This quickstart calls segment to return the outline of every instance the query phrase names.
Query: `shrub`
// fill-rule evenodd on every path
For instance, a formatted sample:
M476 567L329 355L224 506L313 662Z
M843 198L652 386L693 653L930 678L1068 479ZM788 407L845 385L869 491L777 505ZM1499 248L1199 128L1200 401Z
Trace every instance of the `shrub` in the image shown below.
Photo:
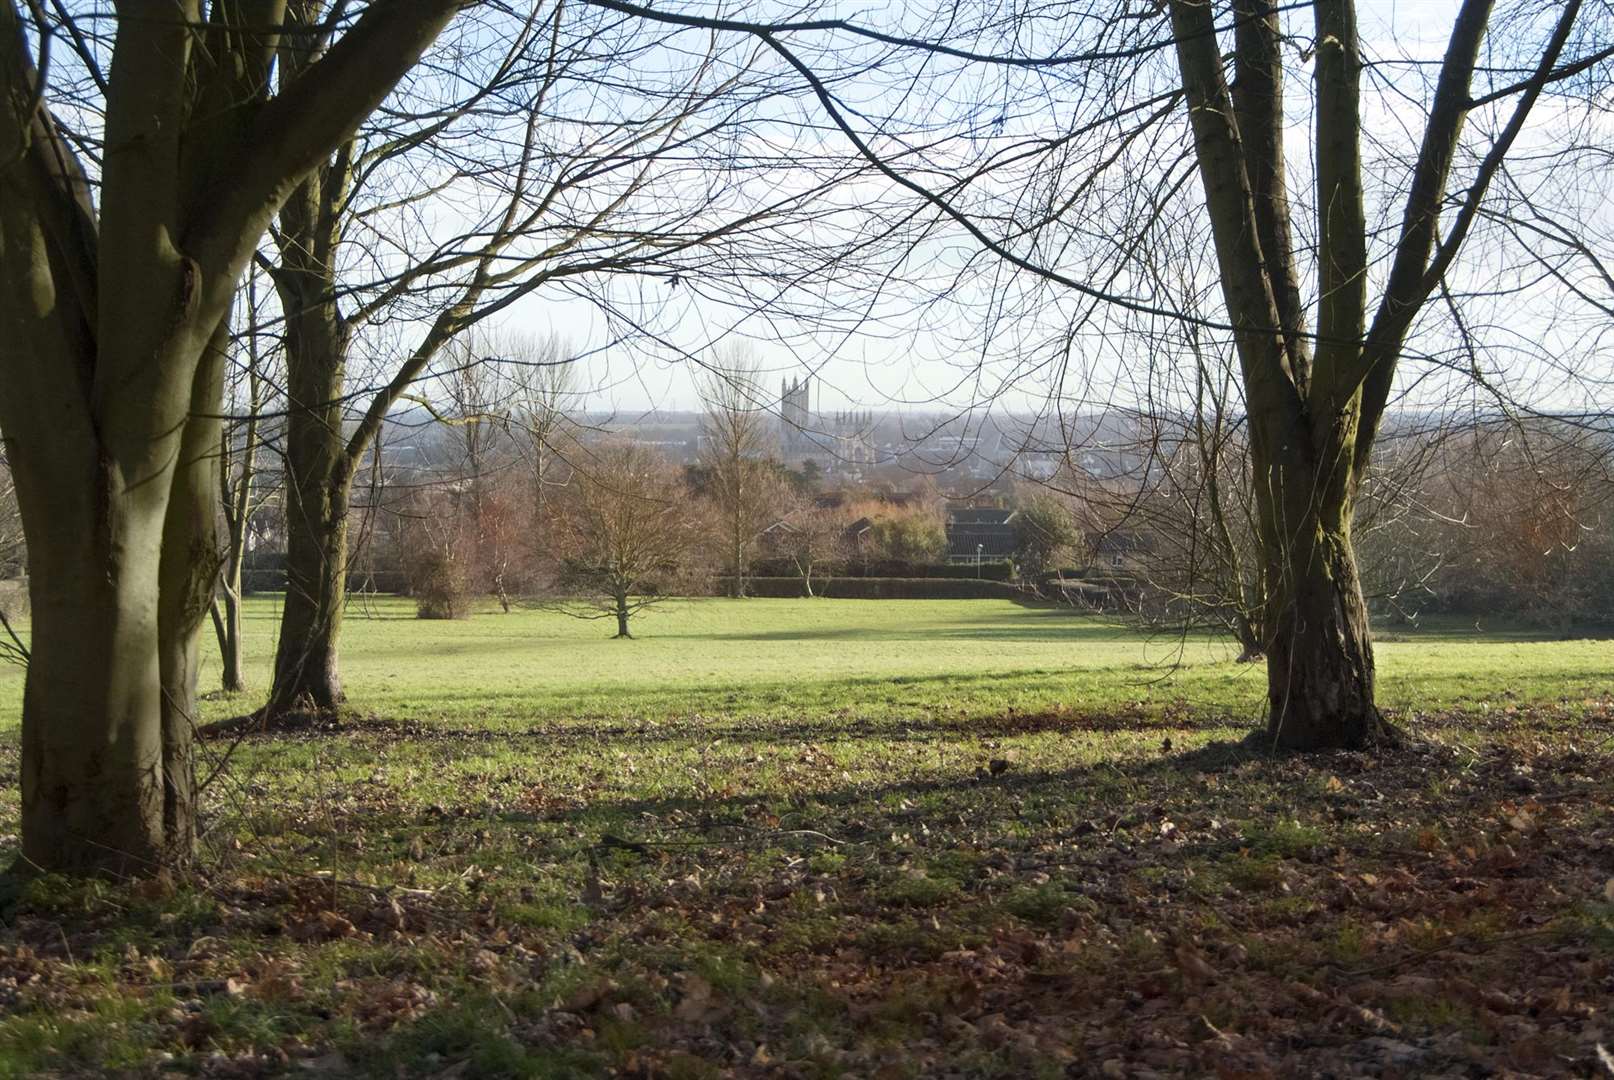
M417 616L422 619L457 619L469 617L470 612L469 592L463 565L451 550L429 546L413 559L410 574L413 594L417 602Z
M901 517L888 518L874 522L870 532L870 540L875 549L889 560L909 562L930 562L944 555L947 549L947 537L945 529L939 518L930 514L914 513Z

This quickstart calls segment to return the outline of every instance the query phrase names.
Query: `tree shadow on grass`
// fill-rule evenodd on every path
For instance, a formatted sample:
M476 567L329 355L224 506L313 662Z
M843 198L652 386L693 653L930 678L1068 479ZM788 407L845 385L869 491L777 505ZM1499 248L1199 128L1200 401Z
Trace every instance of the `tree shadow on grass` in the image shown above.
M223 925L165 921L178 902L119 892L115 919L87 918L72 903L43 900L12 932L35 964L106 955L108 935L137 927L147 955L170 957L175 998L195 996L203 1007L165 1027L166 999L137 1002L149 971L118 969L141 1023L110 1015L105 1037L134 1041L157 1031L188 1066L221 1042L258 1052L278 1046L287 1031L321 1047L328 1072L378 1075L666 1074L630 1070L662 1053L762 1076L747 1066L764 1040L775 1054L861 1049L870 1026L902 1014L896 1053L929 1039L942 1055L1001 1049L1007 1029L1067 1031L1085 1061L1102 1061L1137 1049L1125 1039L1143 1023L1223 1051L1214 992L1235 1019L1279 1001L1285 1024L1241 1026L1237 1044L1338 1059L1291 1061L1278 1075L1321 1075L1342 1059L1341 1042L1378 1035L1384 1021L1353 1004L1393 1008L1393 994L1364 998L1355 974L1433 957L1431 969L1491 981L1527 1004L1536 972L1595 1001L1597 965L1565 964L1561 955L1484 955L1489 925L1538 929L1607 878L1576 822L1548 826L1551 809L1607 803L1608 754L1540 753L1520 773L1505 747L1479 753L1427 746L1387 753L1262 754L1246 743L1212 744L1040 770L1022 763L985 776L892 776L869 784L840 783L832 765L810 775L806 789L600 799L545 813L412 813L381 785L351 784L341 820L328 825L338 836L367 833L372 849L427 835L440 871L477 885L458 890L440 923L408 925L410 939L365 942L347 921L377 933L417 902L385 885L306 883L277 902L257 884L228 885L243 910ZM1427 955L1401 937L1362 944L1365 928L1424 918L1431 898L1479 905L1437 917L1470 936ZM1461 852L1459 871L1418 840L1456 828L1502 832L1482 858ZM341 988L304 1004L286 991L285 968L253 967L243 973L235 956L300 957L305 989ZM92 1073L105 1062L68 1016L48 1036ZM225 962L194 975L188 967L198 932L230 942ZM1401 1014L1409 1045L1450 1017ZM346 1058L330 1046L329 1006L343 1018ZM1448 972L1432 968L1443 955L1490 964ZM786 972L770 997L746 973ZM300 822L283 826L300 851L310 839ZM59 1010L47 998L29 1006L57 1025ZM826 1055L819 1072L835 1074L846 1061ZM1217 1068L1173 1069L1173 1075L1216 1075ZM1145 1000L1170 1004L1151 1015L1136 1012ZM377 856L381 874L399 869L391 856Z
M1003 711L932 712L921 716L887 719L716 720L707 718L678 722L616 720L590 724L545 725L520 729L454 727L433 722L414 722L353 715L340 725L263 733L246 728L245 739L262 742L288 737L321 738L340 736L373 741L484 745L504 749L513 744L533 743L564 750L610 744L636 749L673 745L706 746L718 741L772 746L810 743L822 745L865 740L895 743L933 744L939 740L963 738L993 739L1052 733L1079 734L1147 734L1156 737L1173 733L1248 728L1250 719L1219 711L1176 708L1092 710L1051 709Z
M591 830L620 828L623 822L643 823L664 819L695 820L704 831L754 827L754 809L761 803L790 802L792 816L819 813L843 825L855 814L848 840L860 840L901 825L983 811L1021 822L1027 810L1070 804L1105 808L1111 827L1158 813L1160 801L1177 801L1193 793L1184 783L1242 772L1254 785L1279 777L1289 781L1333 773L1384 777L1425 787L1438 773L1463 768L1458 752L1420 742L1400 751L1267 752L1262 733L1255 732L1239 741L1213 741L1185 751L1139 749L1138 756L1051 768L1014 764L995 774L986 755L974 774L807 788L787 793L749 791L592 800L586 806L535 813L512 812L494 815L494 821L556 825L567 838L588 837Z

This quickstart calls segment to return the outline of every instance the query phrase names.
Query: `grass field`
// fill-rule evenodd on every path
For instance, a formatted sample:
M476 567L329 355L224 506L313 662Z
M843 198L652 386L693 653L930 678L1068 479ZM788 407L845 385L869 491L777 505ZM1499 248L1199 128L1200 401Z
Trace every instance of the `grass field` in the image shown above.
M1233 743L1256 719L1263 674L1216 641L1154 641L1100 620L994 601L699 601L677 601L644 618L636 642L609 641L607 627L537 610L423 624L398 600L349 614L344 671L357 716L342 727L204 744L208 833L200 871L136 884L10 880L0 935L0 1076L63 1074L712 1077L1588 1075L1612 1033L1606 1013L1614 985L1614 644L1430 628L1379 645L1383 699L1419 740L1410 751L1273 758ZM261 694L271 651L275 604L249 607L250 679ZM15 845L17 752L11 735L1 745L0 845ZM0 673L0 713L15 726L21 681ZM254 708L251 695L206 701L206 720Z
M1261 666L1233 663L1234 650L1223 640L1144 636L1106 620L1004 601L678 600L652 610L637 621L635 642L610 641L611 627L541 609L502 614L492 606L461 622L422 622L407 600L388 598L350 608L345 628L342 671L354 706L386 718L512 728L569 721L691 718L877 720L1067 708L1078 712L1157 711L1176 704L1253 723L1265 689ZM1380 700L1392 708L1425 710L1597 699L1614 690L1614 640L1552 640L1520 633L1487 633L1447 622L1436 628L1380 634ZM245 620L250 692L237 699L204 701L204 721L255 708L267 684L278 618L277 598L249 600ZM20 710L21 674L0 666L0 724L15 725ZM215 687L218 672L210 650L201 688Z

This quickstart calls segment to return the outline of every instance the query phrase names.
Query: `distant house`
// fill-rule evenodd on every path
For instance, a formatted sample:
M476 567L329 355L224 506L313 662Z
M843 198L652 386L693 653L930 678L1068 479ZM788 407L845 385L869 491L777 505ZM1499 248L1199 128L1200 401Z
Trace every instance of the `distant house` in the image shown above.
M1088 540L1090 549L1093 553L1092 565L1095 571L1113 573L1135 571L1153 550L1152 542L1144 533L1114 530L1089 535Z
M947 559L949 563L961 564L1012 559L1018 546L1016 511L1006 508L950 508L946 528L948 542Z
M843 535L843 539L849 550L861 557L867 558L867 543L875 522L870 517L864 516L846 526Z

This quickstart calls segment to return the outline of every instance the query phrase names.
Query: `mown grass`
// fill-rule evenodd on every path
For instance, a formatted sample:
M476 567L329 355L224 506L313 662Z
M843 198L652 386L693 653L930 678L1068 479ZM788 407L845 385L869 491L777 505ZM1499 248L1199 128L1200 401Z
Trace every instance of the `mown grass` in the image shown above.
M633 643L549 612L483 613L464 623L421 623L401 601L349 616L345 673L359 718L344 729L206 743L206 761L229 763L208 791L204 870L159 883L12 882L0 908L0 1076L103 1074L458 1076L763 1076L1348 1075L1393 1051L1404 1076L1475 1068L1549 1075L1590 1068L1604 991L1614 977L1614 897L1603 890L1614 842L1614 666L1609 645L1430 629L1380 646L1385 697L1427 747L1402 754L1269 758L1230 746L1255 720L1262 673L1203 638L1177 650L1101 620L999 602L682 601L646 618ZM251 605L252 679L263 687L272 643L273 601ZM15 845L15 781L0 809L0 845ZM255 706L252 695L206 702L209 719ZM15 724L16 678L0 675L0 703ZM14 735L0 746L0 769L16 777Z
M661 720L695 716L806 721L923 719L939 715L1042 711L1058 706L1085 712L1157 711L1176 702L1253 722L1261 706L1265 677L1259 665L1237 664L1225 639L1146 636L1111 620L1005 601L677 600L650 611L637 622L638 641L612 641L607 626L529 607L507 614L485 605L472 619L456 622L419 621L409 600L384 598L350 605L343 640L343 675L354 706L386 718L514 729L571 720ZM1385 633L1378 646L1381 700L1389 707L1429 710L1594 699L1610 689L1614 641L1554 640L1527 633L1489 632L1449 622L1428 628ZM245 611L248 694L204 701L202 721L253 709L268 682L277 628L278 598L251 598ZM0 667L0 725L14 726L20 711L21 677L15 668ZM211 640L201 687L217 684Z

